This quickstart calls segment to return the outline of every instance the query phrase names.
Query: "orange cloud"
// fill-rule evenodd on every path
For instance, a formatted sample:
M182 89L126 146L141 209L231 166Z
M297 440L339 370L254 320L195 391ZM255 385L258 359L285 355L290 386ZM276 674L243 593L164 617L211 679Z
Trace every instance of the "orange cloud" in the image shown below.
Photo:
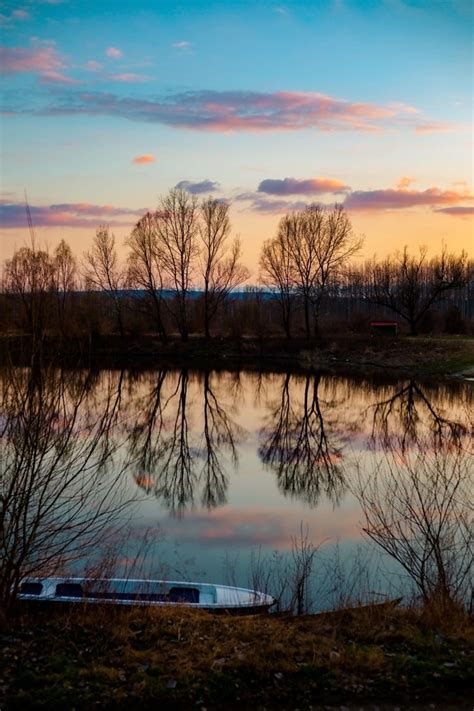
M153 163L157 160L153 154L144 154L136 157L132 160L133 163L138 165L142 165L152 163Z
M397 185L398 190L399 189L405 189L409 187L412 183L416 182L416 179L414 178L404 176L402 177L401 177Z

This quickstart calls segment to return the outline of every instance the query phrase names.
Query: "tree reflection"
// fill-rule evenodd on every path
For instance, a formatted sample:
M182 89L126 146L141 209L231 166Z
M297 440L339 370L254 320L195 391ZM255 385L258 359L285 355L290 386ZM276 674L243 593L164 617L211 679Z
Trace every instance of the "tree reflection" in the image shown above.
M127 503L121 483L121 467L111 466L118 446L111 433L117 419L121 395L121 376L117 384L110 382L102 389L99 408L93 406L94 385L89 373L82 371L67 371L50 367L46 369L37 365L30 369L7 367L1 372L0 517L0 598L6 610L17 592L22 577L57 570L86 554L103 538L108 527L116 523Z
M259 450L260 459L276 473L279 487L285 493L302 499L315 506L323 493L334 502L338 501L345 488L345 481L341 465L342 447L333 427L329 428L324 416L318 391L321 381L321 374L309 374L305 376L302 403L297 401L297 378L287 373L283 379L279 401L269 416L269 426L265 429L266 436Z
M228 484L226 469L226 454L233 465L237 465L236 439L242 435L242 430L230 416L211 381L211 374L206 371L201 379L202 387L202 437L198 439L191 431L189 420L190 404L187 399L190 380L188 371L183 369L179 372L176 384L169 395L164 392L168 374L165 370L160 373L157 383L148 397L148 408L142 409L142 421L135 426L131 438L134 463L140 473L135 475L136 482L148 492L153 492L174 515L182 515L186 509L194 505L198 494L202 505L208 508L213 508L225 503Z
M203 381L203 392L204 446L201 452L203 463L200 476L202 483L202 504L208 508L213 508L226 502L226 493L228 486L228 479L223 464L222 450L227 450L230 454L233 465L237 465L238 457L235 444L236 436L240 436L242 431L229 416L224 408L217 398L210 382L210 374L206 370Z
M445 417L438 406L432 401L428 389L412 380L399 388L389 397L378 402L373 406L372 425L372 442L386 448L393 442L397 441L397 446L403 453L415 445L419 445L428 432L432 444L435 448L455 446L467 431L466 423Z

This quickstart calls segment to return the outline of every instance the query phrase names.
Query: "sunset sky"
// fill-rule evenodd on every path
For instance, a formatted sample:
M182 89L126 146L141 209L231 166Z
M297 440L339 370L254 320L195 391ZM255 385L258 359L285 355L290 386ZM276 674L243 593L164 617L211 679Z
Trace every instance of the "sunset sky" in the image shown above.
M88 248L98 225L109 224L120 246L139 215L157 205L159 195L179 184L196 195L226 198L231 202L233 232L241 236L246 261L256 282L258 256L263 240L272 236L283 213L315 201L330 205L341 201L350 213L356 233L365 235L364 256L381 255L407 245L425 244L435 253L444 241L450 249L473 251L472 88L472 21L470 0L312 0L281 3L265 1L161 0L26 0L0 3L2 82L1 257L5 258L28 240L24 200L26 189L39 241L51 248L64 236L78 255Z

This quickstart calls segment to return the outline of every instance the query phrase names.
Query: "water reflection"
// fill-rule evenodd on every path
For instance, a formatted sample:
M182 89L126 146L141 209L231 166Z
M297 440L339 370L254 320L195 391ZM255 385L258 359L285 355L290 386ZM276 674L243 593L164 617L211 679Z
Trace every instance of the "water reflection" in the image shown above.
M35 368L25 369L8 367L1 370L0 518L0 602L7 608L22 576L61 570L93 549L111 527L117 527L123 519L129 499L124 493L121 468L114 465L115 456L120 446L115 433L121 406L121 378L115 383L101 379L100 408L95 400L99 382L90 372Z
M226 502L226 493L228 482L223 463L223 451L228 451L234 468L238 466L238 457L236 442L243 436L244 430L231 417L218 397L215 390L211 387L210 374L206 372L203 379L203 395L204 445L200 453L203 463L201 474L201 478L203 482L202 503L208 508L213 508ZM240 388L240 381L234 379L235 388L234 397L238 396Z
M238 465L237 443L244 431L232 418L218 389L218 382L209 371L193 377L193 385L198 386L197 401L189 402L190 374L185 368L176 374L163 370L159 372L156 383L143 398L140 418L133 428L130 443L130 458L136 468L135 480L145 491L154 493L174 515L180 515L195 503L198 491L201 505L209 509L225 504L228 485L227 464L229 460L233 468ZM239 381L234 378L233 398L239 398ZM190 418L195 419L197 414L200 425L190 428ZM170 392L166 387L171 381L173 386Z
M455 446L468 431L468 412L463 413L464 421L444 414L445 402L441 403L438 398L434 399L431 395L428 387L411 380L398 387L390 393L389 397L381 399L372 406L372 440L374 444L379 444L384 448L392 446L399 449L403 453L416 445L420 447L424 440L429 439L434 449Z
M468 411L472 410L473 388L468 382L420 383L413 380L380 383L366 378L355 379L312 373L303 375L179 370L163 367L152 371L108 371L12 370L16 385L7 384L12 376L0 373L4 393L2 423L8 422L7 441L16 443L19 471L25 444L37 438L50 454L56 448L64 457L87 446L93 449L87 465L99 472L105 463L116 471L126 471L130 487L178 518L194 507L211 511L235 503L229 495L231 482L240 488L239 507L265 506L270 492L287 506L304 508L344 503L353 471L353 452L371 456L379 449L393 448L403 454L428 444L435 450L452 448L469 435ZM13 407L14 395L22 400ZM261 477L263 470L271 474L270 478ZM29 411L32 421L25 420Z
M334 429L334 409L331 405L320 400L319 391L321 380L321 374L309 374L304 378L302 399L298 398L298 388L295 384L296 377L288 374L282 380L280 396L267 416L267 425L262 431L263 442L259 449L259 454L263 463L275 472L280 490L284 493L300 498L313 506L317 504L323 492L335 504L342 496L345 486L345 481L342 466L342 439L340 433ZM326 407L328 414L324 417L322 407Z

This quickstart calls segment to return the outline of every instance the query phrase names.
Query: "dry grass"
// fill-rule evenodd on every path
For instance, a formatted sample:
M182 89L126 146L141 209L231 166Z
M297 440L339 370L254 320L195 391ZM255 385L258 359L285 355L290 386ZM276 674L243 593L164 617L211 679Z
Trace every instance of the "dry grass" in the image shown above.
M444 699L462 709L472 672L474 629L465 615L443 625L417 610L367 610L338 617L300 616L229 617L182 609L118 609L105 606L75 608L71 610L23 614L14 626L4 632L0 641L3 648L0 674L1 708L131 708L138 705L142 708L194 708L307 708L311 703L352 703L388 698L405 702Z

